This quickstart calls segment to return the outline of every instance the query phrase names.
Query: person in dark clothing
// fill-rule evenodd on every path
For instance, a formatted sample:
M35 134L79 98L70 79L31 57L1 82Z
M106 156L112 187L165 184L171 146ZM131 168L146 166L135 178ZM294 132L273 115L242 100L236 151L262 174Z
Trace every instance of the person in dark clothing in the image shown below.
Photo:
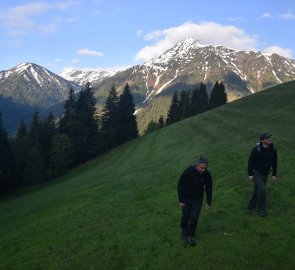
M182 209L181 224L181 235L182 239L186 241L189 245L193 246L196 244L194 240L195 232L197 227L198 221L202 206L203 202L203 198L204 190L206 190L207 208L211 208L212 194L212 178L210 173L207 169L208 165L208 159L201 156L197 161L196 166L189 166L181 175L177 186L178 194L179 205Z
M248 209L251 211L257 211L257 203L258 205L258 214L262 217L266 217L266 183L268 175L272 168L272 179L274 183L277 179L277 153L276 149L273 144L271 139L272 135L266 132L261 134L259 138L260 142L253 148L250 154L248 162L248 178L249 182L254 182L254 190L250 200L248 204Z

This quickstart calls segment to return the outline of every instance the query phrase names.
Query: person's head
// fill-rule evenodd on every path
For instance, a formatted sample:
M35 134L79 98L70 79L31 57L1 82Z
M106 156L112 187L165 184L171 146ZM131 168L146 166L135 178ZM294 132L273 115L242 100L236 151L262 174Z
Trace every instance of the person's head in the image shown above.
M272 137L271 139L272 135L270 133L266 132L262 133L261 133L259 137L260 141L263 145L263 146L267 147L271 145L272 143Z
M200 156L197 161L196 166L197 171L201 174L202 174L207 170L208 164L208 159L206 157L202 156Z

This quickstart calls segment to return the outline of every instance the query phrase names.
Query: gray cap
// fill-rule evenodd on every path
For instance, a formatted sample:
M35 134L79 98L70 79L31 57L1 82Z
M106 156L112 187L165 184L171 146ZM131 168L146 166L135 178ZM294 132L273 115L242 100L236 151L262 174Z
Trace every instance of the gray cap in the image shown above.
M268 139L272 137L272 135L270 133L266 132L262 133L261 133L259 137L260 139L261 140Z

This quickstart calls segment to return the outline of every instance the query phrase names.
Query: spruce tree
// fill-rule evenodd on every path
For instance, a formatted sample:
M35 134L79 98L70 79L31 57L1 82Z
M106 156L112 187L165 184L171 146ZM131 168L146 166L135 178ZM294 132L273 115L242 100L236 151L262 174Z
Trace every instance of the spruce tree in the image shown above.
M165 125L165 123L163 115L161 115L158 121L158 124L159 128L163 128Z
M50 112L47 117L47 118L42 120L41 123L41 132L40 136L39 149L43 159L45 169L48 169L49 167L50 160L49 155L51 147L52 140L56 130L53 114Z
M128 83L126 83L122 95L120 95L118 104L119 116L119 143L121 144L128 141L138 137L138 131L136 117L134 114L135 110L135 106L133 101L133 97L130 91Z
M50 171L49 171L52 178L55 178L62 175L66 172L71 168L73 163L72 142L68 135L59 133L54 136L52 142L52 146L50 150Z
M198 87L194 90L193 91L191 97L191 114L194 115L205 112L206 111L209 109L208 100L208 96L206 88L206 86L203 82L202 84L201 82L200 87Z
M227 95L223 82L220 82L220 84L217 80L213 86L210 98L209 105L211 109L221 106L227 103Z
M190 91L186 91L184 89L181 93L180 97L179 106L180 116L180 120L184 119L190 116L191 114L191 110L190 95Z
M76 116L76 101L74 93L74 90L71 88L70 90L68 99L65 101L64 106L64 111L59 122L59 126L58 128L60 133L66 134L70 137L73 137L73 133L75 133L75 122L77 121Z
M32 119L30 125L29 135L30 141L32 147L36 146L39 150L40 149L40 145L41 129L41 120L39 116L39 112L37 111L35 111L32 117Z
M29 136L29 132L22 118L18 128L16 137L12 140L12 145L11 143L12 148L15 165L14 168L14 188L24 187L26 185L24 177L24 169L27 165L27 163L31 162L28 156L31 146Z
M19 126L17 130L17 138L23 138L28 136L28 133L26 125L23 119L23 117L20 122Z
M84 88L79 94L76 105L75 112L74 124L76 130L72 134L72 141L74 149L74 160L76 164L82 163L96 156L98 152L98 120L96 114L96 100L92 89L89 83L87 83Z
M12 188L12 179L13 159L9 140L7 134L2 125L2 116L0 111L0 193L1 195L5 194L11 190Z
M169 125L174 123L180 120L179 100L179 99L178 95L177 90L173 95L172 99L168 112L166 120L166 125Z
M199 112L199 91L200 91L199 87L197 87L192 91L191 98L191 114L192 116L198 114Z
M157 130L158 128L159 130L159 125L155 120L151 120L148 125L145 131L144 132L145 136L146 135Z
M100 136L100 141L101 145L100 147L101 151L106 151L119 145L119 120L120 120L118 107L119 99L115 87L112 87L107 98L105 105L102 111L101 121Z

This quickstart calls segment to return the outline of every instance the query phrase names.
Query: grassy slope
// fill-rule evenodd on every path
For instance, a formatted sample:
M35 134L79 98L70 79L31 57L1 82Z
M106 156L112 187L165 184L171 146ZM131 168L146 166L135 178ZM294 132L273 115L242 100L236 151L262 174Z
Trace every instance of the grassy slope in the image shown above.
M295 81L233 102L216 110L183 121L138 139L76 169L60 179L22 195L0 202L0 269L211 269L294 269L295 261L293 250L295 238L294 171L295 158L293 149L295 133ZM184 246L179 239L179 219L180 215L176 195L176 184L183 169L194 161L199 153L205 153L210 161L210 170L214 178L213 206L211 210L202 209L198 232L198 245L193 248ZM252 185L247 182L246 165L249 152L255 143L259 133L265 130L271 130L279 155L279 181L276 185L268 181L268 216L263 219L247 211L245 207L252 191Z

